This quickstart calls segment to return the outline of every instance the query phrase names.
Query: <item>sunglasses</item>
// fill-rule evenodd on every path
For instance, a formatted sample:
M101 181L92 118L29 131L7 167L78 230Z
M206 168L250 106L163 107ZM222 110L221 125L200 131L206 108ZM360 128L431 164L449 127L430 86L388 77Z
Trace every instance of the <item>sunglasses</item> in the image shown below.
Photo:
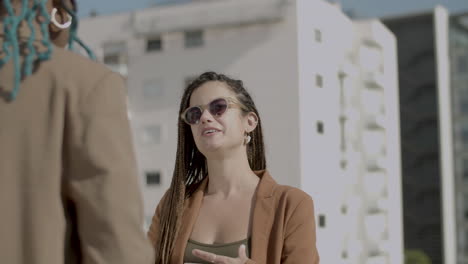
M199 123L204 110L207 109L213 117L218 117L225 113L228 108L232 108L235 105L239 106L241 109L246 110L240 102L233 98L227 97L222 97L216 99L205 105L194 106L188 108L181 114L181 118L189 125L194 125Z

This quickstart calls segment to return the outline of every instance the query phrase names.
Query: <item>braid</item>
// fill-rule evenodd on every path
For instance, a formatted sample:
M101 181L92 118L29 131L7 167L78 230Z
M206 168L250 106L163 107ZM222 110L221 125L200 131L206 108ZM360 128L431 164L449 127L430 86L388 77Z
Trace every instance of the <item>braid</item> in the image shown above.
M71 51L75 50L74 46L75 42L79 44L86 52L89 58L93 60L97 60L95 55L93 51L79 38L77 33L78 31L79 20L76 14L76 10L69 8L65 3L64 5L63 0L62 1L62 6L65 10L72 18L72 22L69 33L68 47ZM75 8L76 9L76 6L74 0L72 0L72 3Z
M31 8L28 7L29 0L22 0L21 11L20 15L16 16L11 0L3 0L4 5L8 15L3 19L4 27L5 40L2 47L5 55L0 61L0 68L2 67L12 59L14 64L14 86L10 96L9 100L14 100L17 96L21 80L32 74L32 65L37 58L39 61L49 60L52 49L52 45L48 37L47 25L49 24L50 19L45 6L47 0L34 0L33 4ZM44 28L46 33L42 43L49 49L44 53L38 55L36 49L33 45L36 33L32 23L33 19L37 16L38 9L41 10L41 15L45 18L43 22L41 22L41 28L44 35ZM23 20L25 20L31 29L31 34L27 42L27 54L24 59L23 65L20 62L20 50L18 36L18 29ZM21 72L21 66L23 66L24 72Z
M178 126L178 135L176 159L172 181L167 196L162 203L160 223L158 230L160 230L156 241L156 264L169 264L173 250L175 241L179 231L184 207L184 201L193 194L203 180L208 174L205 157L196 147L190 127L183 121L179 117ZM184 91L181 102L179 112L179 116L189 105L191 94L199 87L205 83L211 81L218 81L227 84L228 88L234 92L243 106L243 114L253 112L259 117L259 114L251 97L243 86L242 81L232 79L222 74L211 72L206 72L190 83ZM262 170L266 168L266 163L261 122L259 118L257 127L252 133L252 141L247 147L248 160L252 170Z
M2 0L5 9L7 14L3 19L3 30L5 37L2 48L5 57L0 58L0 69L7 63L12 60L14 64L14 85L8 99L11 101L17 97L19 91L21 80L31 75L33 71L33 66L36 61L45 61L50 59L53 48L49 35L48 25L50 24L50 16L46 7L47 0L21 0L21 13L17 16L13 7L12 0ZM96 60L96 56L88 46L77 36L78 22L78 18L75 12L64 4L62 0L62 7L69 13L72 18L72 25L70 30L69 45L69 50L74 50L73 44L76 42L85 50L91 59ZM25 48L23 65L21 65L21 57L20 42L18 37L19 27L24 20L31 31L26 43ZM39 52L34 45L37 34L34 25L34 20L38 15L44 18L40 24L41 33L43 37L40 43L47 49L43 52ZM28 6L30 1L32 1L31 7Z
M40 61L48 60L50 57L52 53L52 44L50 40L48 26L50 22L50 17L46 7L45 4L48 0L35 0L35 2L39 2L41 1L43 2L39 4L40 15L45 18L46 21L40 24L41 32L42 36L43 36L42 40L42 44L48 49L45 52L41 53L37 56Z

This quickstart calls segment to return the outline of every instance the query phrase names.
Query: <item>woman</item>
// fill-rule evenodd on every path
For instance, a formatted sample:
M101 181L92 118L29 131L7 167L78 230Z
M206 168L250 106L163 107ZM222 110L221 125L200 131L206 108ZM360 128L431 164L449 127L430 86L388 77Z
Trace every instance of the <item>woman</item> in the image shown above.
M103 65L61 48L69 37L67 32L76 22L77 17L69 14L71 4L68 0L1 0L0 6L0 207L2 212L0 230L0 249L1 263L28 263L43 264L88 263L104 264L153 263L153 249L141 227L142 219L142 208L126 105L126 90L122 77L112 72Z
M202 74L185 89L180 106L180 118L178 124L178 142L175 168L171 185L157 207L148 234L156 250L156 263L218 263L229 264L260 263L277 264L318 263L318 255L315 244L315 225L312 199L299 189L278 185L272 178L266 168L261 121L253 100L244 88L242 81L232 79L222 74L208 72Z

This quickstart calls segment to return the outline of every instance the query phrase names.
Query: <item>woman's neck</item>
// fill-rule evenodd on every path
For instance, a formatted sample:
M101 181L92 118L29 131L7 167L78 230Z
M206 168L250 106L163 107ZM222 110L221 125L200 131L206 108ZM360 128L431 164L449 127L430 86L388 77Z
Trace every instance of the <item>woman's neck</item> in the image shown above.
M247 156L244 152L238 155L233 155L229 157L224 157L221 159L207 159L209 181L208 186L207 194L212 195L219 195L225 198L241 194L253 192L258 184L259 178L254 174L249 165Z

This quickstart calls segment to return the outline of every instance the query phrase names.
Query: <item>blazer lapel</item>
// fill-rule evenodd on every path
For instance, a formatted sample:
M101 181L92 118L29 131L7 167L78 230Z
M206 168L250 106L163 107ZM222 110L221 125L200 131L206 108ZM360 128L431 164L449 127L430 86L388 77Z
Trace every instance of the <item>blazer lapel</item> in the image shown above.
M261 178L258 187L254 207L252 225L251 259L259 263L266 263L266 257L269 234L272 226L274 215L274 204L273 193L274 189L277 184L269 174L267 170L254 172Z
M208 181L208 177L206 177L200 186L190 198L185 201L185 207L179 232L177 236L173 253L171 259L171 263L183 263L184 254L188 239L189 239L194 225L198 216L199 211L203 200L204 194Z

